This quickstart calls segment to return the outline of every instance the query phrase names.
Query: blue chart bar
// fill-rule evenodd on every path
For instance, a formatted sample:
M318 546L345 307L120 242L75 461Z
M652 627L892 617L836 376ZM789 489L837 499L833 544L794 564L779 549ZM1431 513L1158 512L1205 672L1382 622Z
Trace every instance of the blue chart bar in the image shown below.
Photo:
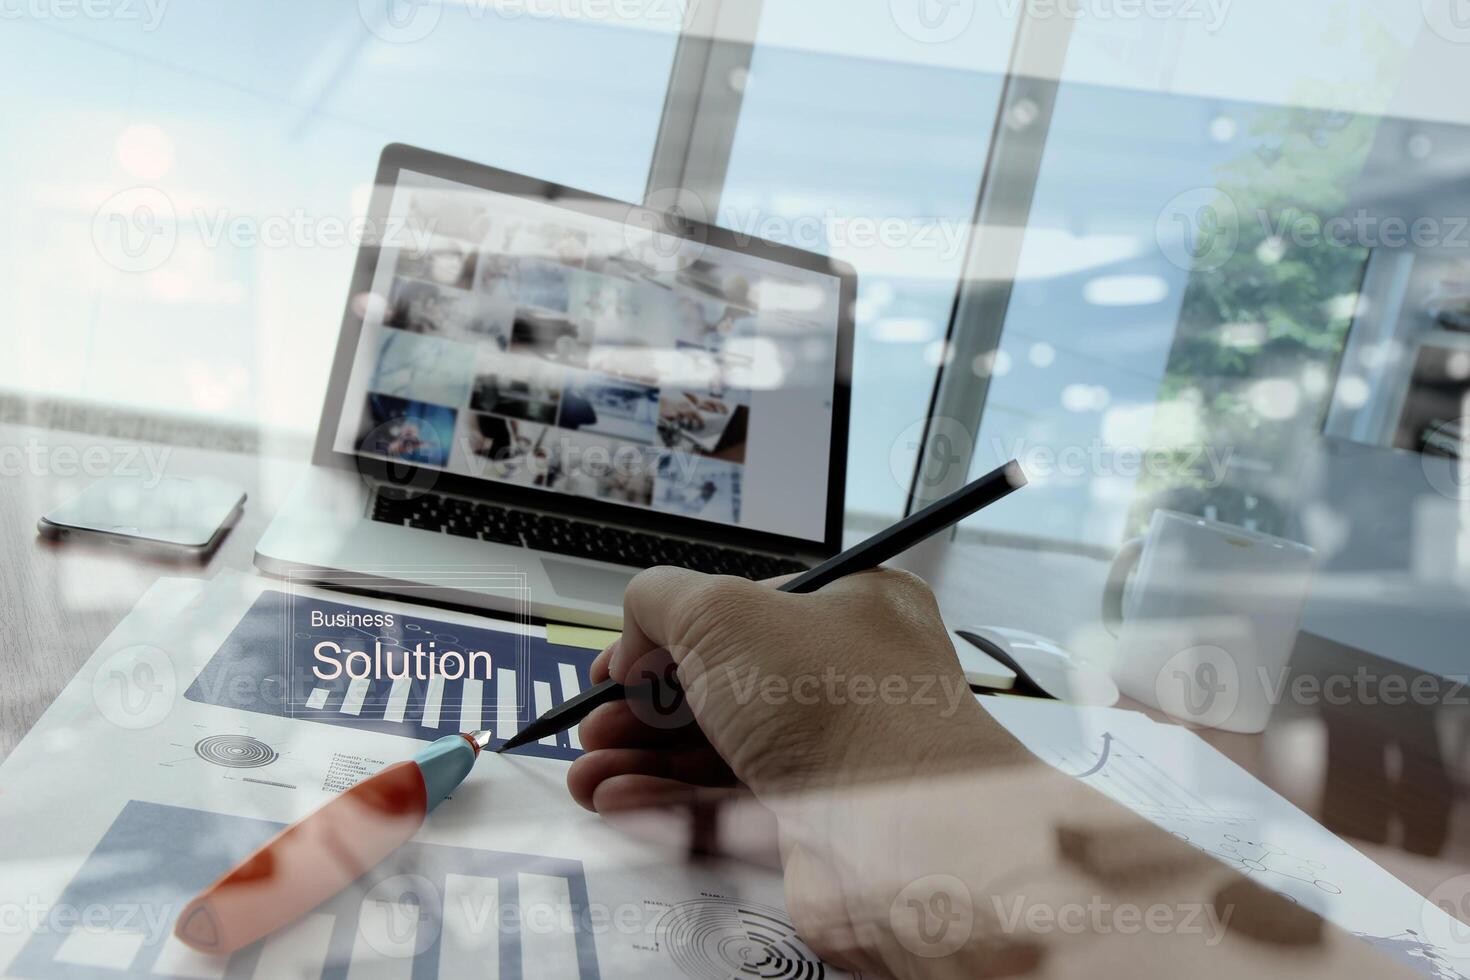
M36 932L8 969L7 975L28 978L218 977L222 980L277 980L288 977L352 980L357 977L400 977L406 980L484 976L511 980L540 974L600 980L584 873L578 861L409 842L383 864L296 923L227 958L201 956L171 938L177 912L197 893L282 828L270 822L132 800L127 804L58 900L56 907L95 910L84 924Z
M382 615L375 610L268 590L259 596L185 694L195 702L429 740L460 731L490 729L498 746L539 715L538 703L556 705L586 689L594 651L549 644L546 639L394 614L392 626L312 626L312 612L329 621L361 622L361 617ZM372 679L353 680L346 675L323 681L315 671L334 672L314 654L324 640L375 659ZM404 673L409 651L417 647L435 654L489 652L489 660L471 657L459 677L460 660L441 662L450 676L392 679L387 672ZM516 753L570 761L582 753L575 730L519 748ZM348 659L327 648L326 653L337 664Z

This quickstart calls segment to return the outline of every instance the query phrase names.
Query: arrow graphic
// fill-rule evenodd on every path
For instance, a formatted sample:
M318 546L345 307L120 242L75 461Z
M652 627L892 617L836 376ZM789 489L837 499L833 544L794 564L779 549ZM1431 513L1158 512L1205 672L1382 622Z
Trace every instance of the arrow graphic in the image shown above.
M1076 774L1074 778L1084 778L1092 775L1100 771L1106 764L1109 758L1113 736L1109 733L1104 733L1102 737L1103 739L1103 747L1100 755L1096 763L1089 769L1081 773Z

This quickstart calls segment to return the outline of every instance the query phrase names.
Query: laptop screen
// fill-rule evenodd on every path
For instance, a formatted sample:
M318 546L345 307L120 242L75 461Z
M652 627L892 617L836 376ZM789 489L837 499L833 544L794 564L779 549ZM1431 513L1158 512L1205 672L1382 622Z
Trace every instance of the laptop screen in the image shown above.
M339 452L816 542L824 540L838 355L841 279L545 201L503 194L404 169L393 191L370 293L357 299L363 322L333 446Z

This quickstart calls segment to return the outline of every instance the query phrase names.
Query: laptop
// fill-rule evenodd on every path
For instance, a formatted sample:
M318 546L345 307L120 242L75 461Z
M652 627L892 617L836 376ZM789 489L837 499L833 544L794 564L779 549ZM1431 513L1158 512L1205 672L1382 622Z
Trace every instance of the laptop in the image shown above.
M687 219L412 147L392 144L382 153L309 471L260 539L254 561L269 574L543 618L613 628L621 627L623 591L637 570L662 563L755 579L802 570L841 550L856 275L829 258Z

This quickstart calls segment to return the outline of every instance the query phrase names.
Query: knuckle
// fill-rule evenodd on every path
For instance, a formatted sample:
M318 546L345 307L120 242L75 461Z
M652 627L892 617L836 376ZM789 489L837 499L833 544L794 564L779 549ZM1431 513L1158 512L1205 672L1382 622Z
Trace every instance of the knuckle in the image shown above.
M875 584L883 596L893 603L907 605L917 604L928 605L934 602L933 592L927 582L919 576L907 570L885 568L879 571Z
M760 593L770 592L745 579L728 576L706 576L690 594L687 606L683 611L690 633L706 634L741 617L758 598Z
M690 605L700 611L721 613L747 604L751 596L746 586L751 584L742 579L725 576L707 576L701 581L691 597Z
M919 576L905 570L884 569L875 577L874 586L877 591L875 609L879 611L885 623L909 633L933 631L942 620L937 600L927 582Z
M644 570L635 575L625 590L626 601L637 603L666 600L672 589L686 576L693 574L686 570L667 566L656 566Z
M705 601L739 601L747 598L756 587L754 583L742 578L720 575L705 576L700 587L700 596Z
M927 582L920 576L908 570L895 568L883 568L880 573L892 584L892 587L904 589L911 592L926 593L930 591Z

